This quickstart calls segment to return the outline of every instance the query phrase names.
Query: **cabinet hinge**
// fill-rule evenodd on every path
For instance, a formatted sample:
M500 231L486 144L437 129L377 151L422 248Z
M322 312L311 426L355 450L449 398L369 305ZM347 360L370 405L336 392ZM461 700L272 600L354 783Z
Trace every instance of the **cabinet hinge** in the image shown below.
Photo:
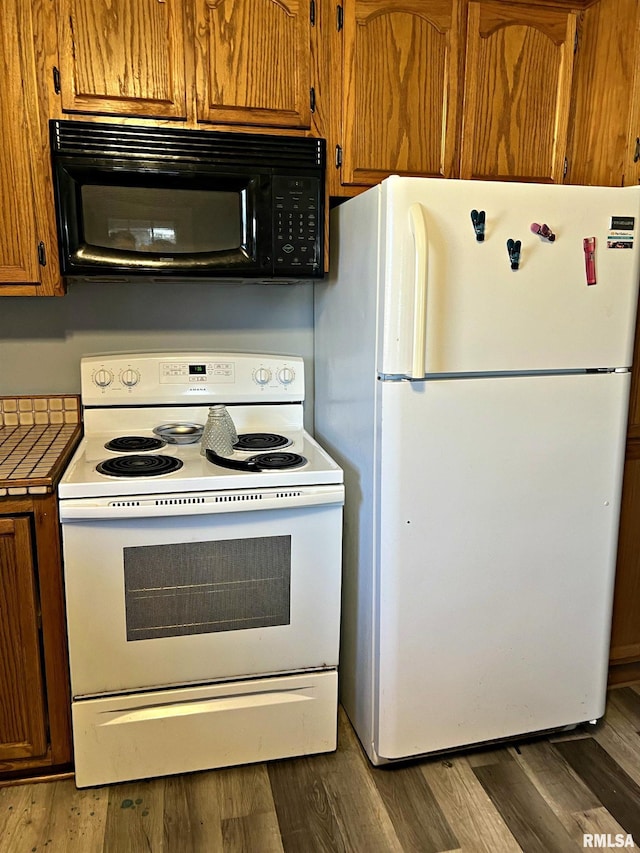
M576 54L578 50L578 30L576 29L574 37L574 54Z
M640 160L640 137L637 137L635 143L635 147L633 159L633 162L636 163Z
M46 257L46 250L44 242L41 241L38 245L37 249L38 257L39 264L43 267L45 267L47 262Z
M339 169L342 165L342 148L338 143L335 150L335 167Z
M52 71L53 79L54 90L55 94L60 94L61 90L61 85L60 72L58 68L54 66Z
M563 178L567 176L568 170L568 160L565 156L564 160L563 171Z
M316 25L316 7L315 0L311 0L310 5L310 23L312 27Z
M344 14L342 5L337 5L336 12L336 24L337 30L339 33L342 29L344 24Z
M310 91L310 109L311 113L315 113L316 107L316 101L315 88L311 86Z

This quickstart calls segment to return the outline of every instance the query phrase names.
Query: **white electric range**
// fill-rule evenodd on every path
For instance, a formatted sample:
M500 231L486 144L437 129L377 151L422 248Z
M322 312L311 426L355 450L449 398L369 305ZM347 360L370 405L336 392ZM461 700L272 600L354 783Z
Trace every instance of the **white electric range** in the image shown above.
M76 778L78 787L332 750L336 746L337 675L340 607L343 471L303 427L304 367L301 358L263 354L190 352L99 355L81 359L84 436L59 485L67 606ZM225 403L240 438L230 457L213 462L201 453L200 443L175 444L158 437L205 424L210 404Z

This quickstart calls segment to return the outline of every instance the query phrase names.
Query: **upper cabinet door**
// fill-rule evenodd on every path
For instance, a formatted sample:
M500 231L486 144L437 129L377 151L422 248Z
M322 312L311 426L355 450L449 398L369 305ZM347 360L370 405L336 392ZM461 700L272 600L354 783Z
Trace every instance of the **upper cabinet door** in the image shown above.
M38 239L34 214L33 177L26 109L26 105L23 101L21 45L17 36L17 0L10 0L3 10L3 25L0 31L0 55L2 59L3 82L0 88L0 144L2 148L0 159L0 293L9 283L19 285L37 283L39 279L37 252Z
M186 117L183 8L181 0L58 0L60 80L63 112L79 112L109 115L151 117L177 119Z
M196 73L197 120L212 123L291 128L309 128L311 119L311 21L309 0L192 0L195 10Z
M578 45L574 66L572 113L568 137L568 170L565 182L577 184L618 186L622 183L636 183L640 173L640 167L632 161L637 155L636 138L640 149L640 124L629 120L640 82L640 64L636 59L640 45L640 12L637 0L599 0L583 12L578 25ZM633 135L628 139L629 128Z
M405 0L401 3L384 0L344 0L343 133L342 184L373 185L390 174L451 177L455 168L457 125L457 97L460 57L456 0Z
M628 17L622 20L632 32L632 39L627 38L627 44L632 45L630 50L625 53L619 52L616 56L616 62L627 66L631 58L633 77L627 76L627 83L631 82L630 88L632 94L628 121L625 138L626 144L624 163L624 185L636 185L640 183L640 8L636 2L628 13Z
M0 53L3 83L0 87L0 277L0 295L55 295L63 292L57 262L57 248L48 142L39 118L34 51L36 47L30 4L19 0L3 0L0 10Z
M462 178L517 180L562 183L564 170L576 22L576 13L542 6L532 8L517 4L471 0L469 4L460 172Z

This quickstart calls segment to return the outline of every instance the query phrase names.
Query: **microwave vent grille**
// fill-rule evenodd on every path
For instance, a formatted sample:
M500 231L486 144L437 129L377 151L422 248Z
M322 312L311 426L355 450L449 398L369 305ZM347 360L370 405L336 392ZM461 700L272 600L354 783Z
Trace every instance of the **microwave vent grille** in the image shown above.
M273 167L325 168L325 140L306 137L277 136L198 130L185 130L162 127L120 125L92 122L51 120L50 125L51 147L56 156L70 155L97 158L102 156L161 162L173 160L218 163L228 166L263 166L266 161Z

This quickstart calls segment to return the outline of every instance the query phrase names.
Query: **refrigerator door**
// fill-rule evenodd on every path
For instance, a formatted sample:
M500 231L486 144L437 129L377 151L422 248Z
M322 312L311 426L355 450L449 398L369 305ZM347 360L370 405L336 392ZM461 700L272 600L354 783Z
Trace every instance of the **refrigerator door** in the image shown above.
M426 374L623 367L631 364L639 271L640 187L613 188L524 184L391 177L370 194L371 204L380 204L379 298L382 307L377 372L418 378ZM595 237L595 250L587 246L591 261L589 271L584 241ZM531 231L550 229L552 239ZM483 230L482 242L476 238L476 230ZM587 284L594 272L596 284ZM481 213L486 219L480 228Z
M604 711L607 664L629 373L446 379L418 383L388 382L379 383L382 423L377 523L376 689L373 711L373 760L395 759L526 733L561 727L600 717Z

